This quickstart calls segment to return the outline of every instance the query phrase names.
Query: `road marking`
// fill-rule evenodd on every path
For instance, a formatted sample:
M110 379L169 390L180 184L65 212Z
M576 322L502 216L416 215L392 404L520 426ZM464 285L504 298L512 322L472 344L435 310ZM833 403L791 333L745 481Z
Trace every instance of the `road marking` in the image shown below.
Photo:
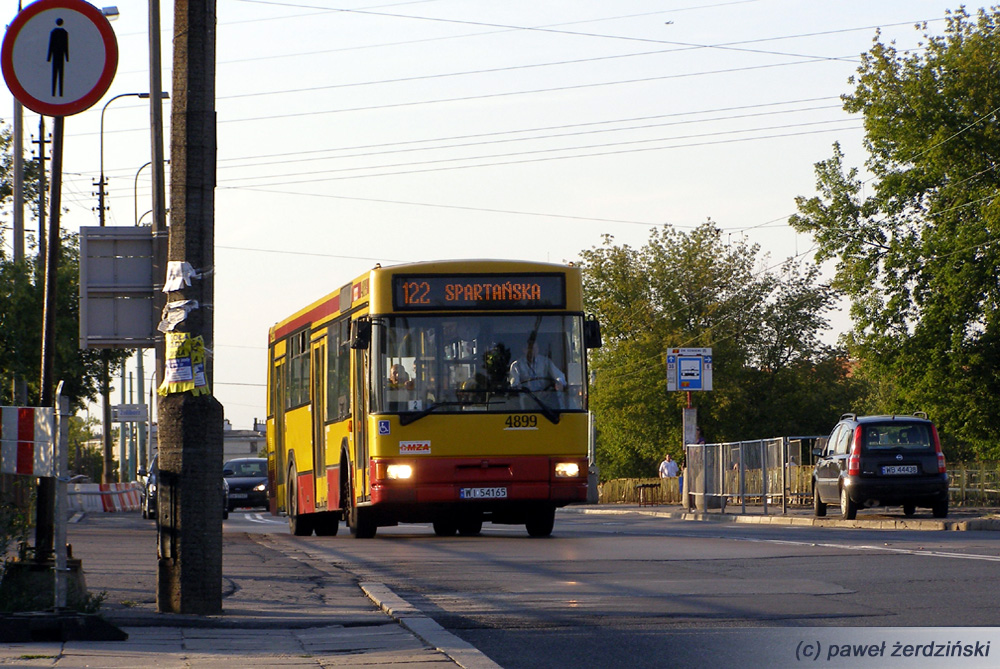
M850 545L800 541L761 539L744 539L742 540L757 542L801 546L861 551L876 551L923 556L984 561L995 562L1000 562L1000 556L969 554L930 550L895 548L886 546L864 545Z

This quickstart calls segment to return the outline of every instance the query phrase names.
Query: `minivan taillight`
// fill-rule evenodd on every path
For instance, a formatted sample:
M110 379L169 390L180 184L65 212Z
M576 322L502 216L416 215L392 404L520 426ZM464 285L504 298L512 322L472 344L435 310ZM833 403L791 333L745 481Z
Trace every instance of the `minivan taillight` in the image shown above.
M942 450L939 437L935 426L932 423L931 428L938 464L938 473L946 473L946 466L945 457Z
M848 476L856 476L860 475L860 457L861 443L863 435L863 430L860 425L856 427L848 459Z

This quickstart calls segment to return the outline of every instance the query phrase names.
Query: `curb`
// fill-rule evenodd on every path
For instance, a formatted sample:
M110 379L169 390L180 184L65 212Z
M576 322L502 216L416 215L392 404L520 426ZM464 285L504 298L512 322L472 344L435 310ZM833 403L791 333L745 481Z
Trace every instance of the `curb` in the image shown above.
M610 515L637 514L670 518L687 521L733 523L737 524L760 525L818 527L866 529L936 531L1000 531L1000 519L988 518L974 518L962 520L934 519L870 519L845 520L832 518L818 518L811 516L768 515L712 514L702 512L654 510L646 508L576 508L564 508L564 511L587 514L601 514Z
M384 612L413 634L450 658L460 666L466 669L501 669L500 665L495 663L479 650L445 629L432 619L408 602L400 597L385 585L380 583L363 582L359 584L366 595Z

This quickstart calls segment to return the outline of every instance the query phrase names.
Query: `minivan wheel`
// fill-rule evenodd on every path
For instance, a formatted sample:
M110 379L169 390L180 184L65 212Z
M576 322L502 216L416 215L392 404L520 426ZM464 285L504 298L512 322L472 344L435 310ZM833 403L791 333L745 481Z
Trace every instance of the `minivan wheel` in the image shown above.
M817 517L825 517L827 513L827 505L823 502L822 502L817 488L814 485L813 496L814 515Z
M932 507L932 513L935 518L946 518L948 514L949 501L946 495L941 500L935 503Z
M842 518L846 520L852 520L856 519L858 507L856 503L852 501L846 487L842 487L840 497Z

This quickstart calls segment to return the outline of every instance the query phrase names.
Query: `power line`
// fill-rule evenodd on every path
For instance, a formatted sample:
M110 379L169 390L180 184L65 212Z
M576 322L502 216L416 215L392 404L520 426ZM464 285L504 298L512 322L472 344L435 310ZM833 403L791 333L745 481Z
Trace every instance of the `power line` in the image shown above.
M300 163L310 161L363 157L396 153L423 151L434 151L506 143L535 141L604 133L635 131L674 126L708 123L834 109L840 109L841 105L824 105L802 108L796 108L701 119L697 118L659 123L651 123L613 128L594 127L695 115L709 112L688 112L622 119L581 123L530 129L491 132L459 136L410 140L399 142L343 147L338 147L219 159L220 162L237 161L265 160L268 166L288 162ZM573 130L577 128L591 128L558 134L540 135L521 137L503 137L529 133L562 130ZM342 156L312 155L368 150L369 152ZM743 109L791 104L778 102L748 106ZM439 142L441 146L414 146ZM273 159L291 156L289 161L277 161ZM467 141L463 143L443 143L480 139L484 141ZM380 151L370 151L373 149L384 149Z
M723 140L697 142L677 145L620 149L562 156L546 156L471 165L439 166L428 169L413 169L373 174L362 174L318 177L314 179L296 179L292 181L275 181L267 185L280 185L302 184L362 178L397 176L463 169L506 166L560 160L588 158L635 153L697 147L731 143L800 136L860 129L858 122L850 119L834 122L853 123L855 127L771 134L756 137L730 138ZM257 179L274 178L274 175L262 177L238 177L220 180L220 188L225 188L222 183ZM339 170L326 170L301 173L297 175L280 175L278 179L285 179L291 176L307 176L315 174L328 174ZM410 165L421 165L437 163L443 161L427 161L423 163L413 163ZM457 159L448 159L448 161L472 160L477 158ZM537 151L511 155L527 155L541 152ZM344 168L349 170L372 169L376 168ZM647 141L674 141L669 139ZM573 149L553 149L552 151Z
M737 67L714 70L653 76L604 82L596 82L544 88L491 93L425 100L410 101L334 109L294 112L230 119L226 123L239 123L265 121L271 121L278 119L311 117L336 114L395 109L418 106L494 99L526 95L535 95L547 93L559 93L601 87L640 84L688 77L727 74L813 63L810 59L790 62Z

